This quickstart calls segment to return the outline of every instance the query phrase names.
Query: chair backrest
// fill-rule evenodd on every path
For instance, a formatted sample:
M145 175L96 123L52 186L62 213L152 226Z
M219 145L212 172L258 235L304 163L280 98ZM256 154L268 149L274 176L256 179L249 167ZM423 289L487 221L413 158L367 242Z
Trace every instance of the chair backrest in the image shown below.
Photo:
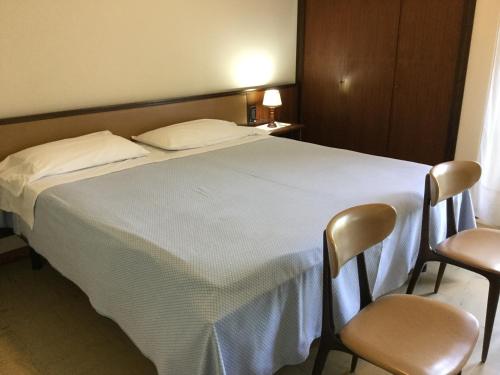
M330 268L332 277L337 277L342 266L348 261L374 245L382 241L393 231L396 221L396 211L392 206L385 204L368 204L350 208L341 212L331 219L325 231L328 250Z
M477 163L473 161L452 161L439 164L433 167L429 172L430 178L430 203L433 207L440 202L461 193L470 188L478 181L481 175L481 166Z

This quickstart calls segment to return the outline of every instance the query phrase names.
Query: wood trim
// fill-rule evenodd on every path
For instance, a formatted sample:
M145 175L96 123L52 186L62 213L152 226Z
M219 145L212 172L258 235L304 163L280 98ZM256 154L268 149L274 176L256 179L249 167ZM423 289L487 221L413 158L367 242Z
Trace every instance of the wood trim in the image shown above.
M461 42L455 81L454 93L453 94L454 98L451 110L449 127L448 130L448 138L446 154L446 158L453 161L457 142L458 132L460 123L462 106L468 65L471 41L475 14L476 0L466 0L462 29Z
M403 5L400 1L399 6L399 17L397 31L396 47L394 68L393 73L393 83L391 96L391 100L389 114L389 122L387 132L386 145L385 154L388 155L390 154L390 143L392 131L394 123L394 99L396 87L396 77L398 64L397 63L399 57L400 47L400 35L401 25L402 9Z
M272 85L267 85L230 91L215 93L192 96L166 99L119 104L93 107L78 109L53 112L6 118L0 120L0 125L10 125L20 123L32 122L42 120L51 119L89 114L115 111L140 108L185 102L207 99L230 96L244 93L251 90L262 90L271 87L281 89L293 87L297 84L293 83L288 83L290 84Z
M305 0L298 0L297 30L296 62L296 85L298 105L298 116L297 120L302 122L302 112L301 108L302 98L302 86L304 70L304 59L305 37Z

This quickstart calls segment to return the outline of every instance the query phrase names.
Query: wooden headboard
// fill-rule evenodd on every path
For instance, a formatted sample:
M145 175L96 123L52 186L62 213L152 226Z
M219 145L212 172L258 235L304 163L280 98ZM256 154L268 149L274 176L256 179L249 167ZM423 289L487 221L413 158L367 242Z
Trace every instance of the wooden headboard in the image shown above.
M156 128L180 122L203 118L214 118L243 123L247 122L247 102L245 92L236 94L195 100L161 104L154 104L133 108L110 110L95 113L75 114L53 118L19 121L12 123L0 124L0 161L10 154L35 145L107 129L118 135L128 138Z

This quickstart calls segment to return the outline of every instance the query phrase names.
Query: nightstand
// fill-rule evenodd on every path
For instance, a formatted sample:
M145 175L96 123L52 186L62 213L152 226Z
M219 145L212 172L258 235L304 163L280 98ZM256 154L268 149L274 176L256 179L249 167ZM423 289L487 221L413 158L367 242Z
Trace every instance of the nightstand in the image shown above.
M288 123L276 122L277 126L276 128L271 128L267 127L267 123L265 124L249 124L245 126L254 126L258 128L263 129L269 132L269 134L274 136L293 139L301 141L302 139L302 130L305 126L303 124L293 123Z

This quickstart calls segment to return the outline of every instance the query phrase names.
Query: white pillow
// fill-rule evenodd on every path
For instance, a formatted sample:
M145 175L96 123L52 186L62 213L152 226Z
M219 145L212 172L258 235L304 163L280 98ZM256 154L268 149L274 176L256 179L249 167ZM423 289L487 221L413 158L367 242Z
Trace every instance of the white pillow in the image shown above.
M150 131L131 138L135 140L148 145L168 150L182 150L203 147L231 140L243 138L250 135L267 134L266 132L253 127L237 126L235 123L222 120L208 119L201 119L175 124Z
M150 152L131 141L113 134L109 131L102 131L74 138L65 139L32 147L13 154L0 163L0 186L17 196L21 195L25 186L29 183L47 176L65 173L118 161L145 156Z

